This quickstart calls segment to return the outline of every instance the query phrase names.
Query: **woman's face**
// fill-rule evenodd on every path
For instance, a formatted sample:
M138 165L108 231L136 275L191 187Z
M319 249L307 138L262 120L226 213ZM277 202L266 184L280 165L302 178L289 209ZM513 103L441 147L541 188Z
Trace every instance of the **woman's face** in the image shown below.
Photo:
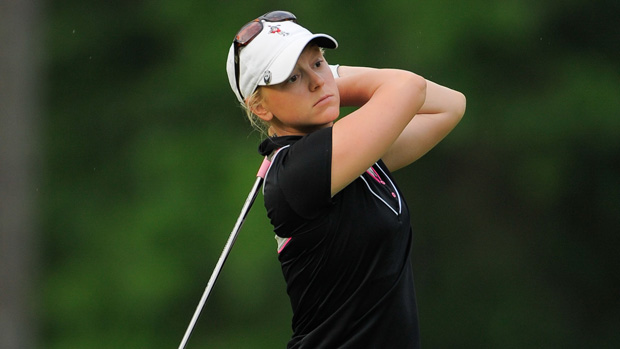
M336 82L326 61L319 47L315 45L309 45L302 52L290 77L284 82L276 85L261 87L262 102L255 112L262 119L269 122L276 134L283 135L306 134L321 128L331 126L339 115L340 99Z

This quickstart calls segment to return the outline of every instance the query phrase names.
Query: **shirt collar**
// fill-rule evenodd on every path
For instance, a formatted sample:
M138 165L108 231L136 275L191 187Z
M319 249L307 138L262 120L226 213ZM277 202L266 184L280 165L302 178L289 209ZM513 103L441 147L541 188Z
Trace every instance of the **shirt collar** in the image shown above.
M272 153L273 151L285 146L293 144L303 137L299 135L292 135L294 136L289 136L271 137L264 140L258 147L258 151L261 155L266 156Z

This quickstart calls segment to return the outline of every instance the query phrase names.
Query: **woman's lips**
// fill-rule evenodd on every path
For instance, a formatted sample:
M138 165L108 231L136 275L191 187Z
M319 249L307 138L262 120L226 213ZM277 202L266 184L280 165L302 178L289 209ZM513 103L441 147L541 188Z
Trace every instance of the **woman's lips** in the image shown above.
M316 106L322 103L332 97L332 95L326 95L322 97L315 103L314 107L315 106Z

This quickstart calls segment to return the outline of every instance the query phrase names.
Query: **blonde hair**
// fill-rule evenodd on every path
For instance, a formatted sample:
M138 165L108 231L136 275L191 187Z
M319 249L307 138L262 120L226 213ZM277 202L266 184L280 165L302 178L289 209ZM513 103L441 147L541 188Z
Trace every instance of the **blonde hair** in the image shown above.
M263 98L261 94L261 88L259 87L247 98L247 102L241 103L241 105L252 127L264 136L269 137L269 132L270 124L257 116L252 110L261 103L263 102Z

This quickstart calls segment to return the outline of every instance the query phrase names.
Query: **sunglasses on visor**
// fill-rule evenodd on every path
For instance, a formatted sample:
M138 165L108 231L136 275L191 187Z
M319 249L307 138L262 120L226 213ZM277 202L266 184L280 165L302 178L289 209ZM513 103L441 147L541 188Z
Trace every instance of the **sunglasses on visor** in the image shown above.
M263 25L262 21L271 22L292 21L297 23L297 19L295 15L287 11L272 11L257 18L243 26L236 35L234 39L234 52L235 76L236 86L242 99L245 99L240 89L239 78L240 73L239 54L241 48L248 45L263 29Z

